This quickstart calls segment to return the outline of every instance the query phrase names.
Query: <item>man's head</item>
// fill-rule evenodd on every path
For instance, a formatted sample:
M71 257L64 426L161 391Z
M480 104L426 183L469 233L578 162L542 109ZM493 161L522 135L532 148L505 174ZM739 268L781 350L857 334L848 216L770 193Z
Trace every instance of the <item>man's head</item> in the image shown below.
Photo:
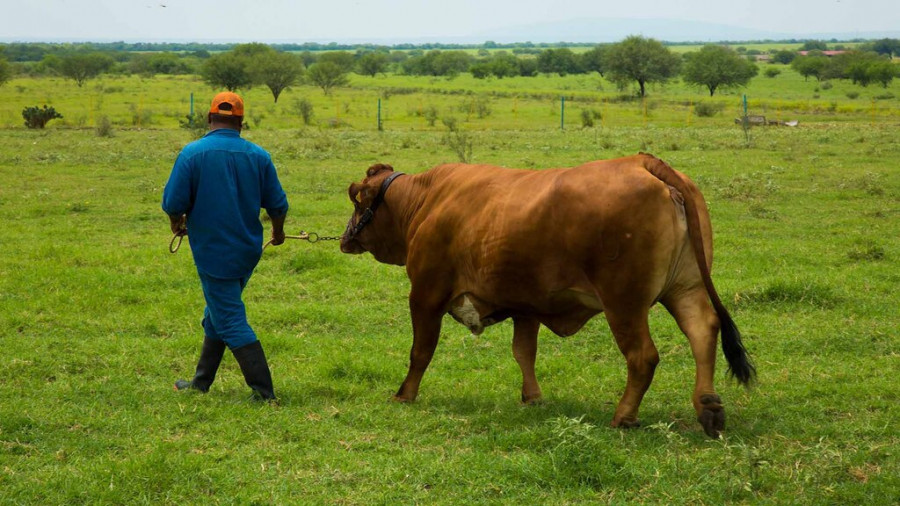
M208 120L211 130L219 128L228 128L237 130L241 130L244 113L244 106L242 98L238 95L232 92L221 92L214 97L211 104L208 116Z

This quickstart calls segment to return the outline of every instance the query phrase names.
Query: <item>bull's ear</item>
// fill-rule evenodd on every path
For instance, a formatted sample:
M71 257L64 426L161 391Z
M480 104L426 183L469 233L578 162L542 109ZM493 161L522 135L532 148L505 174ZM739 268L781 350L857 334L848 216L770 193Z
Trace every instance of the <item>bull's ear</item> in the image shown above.
M380 164L380 163L371 166L367 171L367 177L371 177L376 175L384 171L393 172L394 170L392 166L387 164Z
M361 184L353 183L349 188L348 195L354 206L358 209L365 207L364 201L365 202L371 201L373 190Z

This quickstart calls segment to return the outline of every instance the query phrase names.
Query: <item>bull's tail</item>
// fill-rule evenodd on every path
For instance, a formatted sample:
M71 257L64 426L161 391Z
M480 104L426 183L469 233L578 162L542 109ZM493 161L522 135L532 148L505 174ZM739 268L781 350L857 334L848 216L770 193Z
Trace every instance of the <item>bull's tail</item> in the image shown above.
M702 202L698 189L663 161L649 154L641 153L645 169L663 182L675 188L683 195L688 233L705 288L720 321L723 353L729 366L729 373L744 385L748 385L755 379L756 371L743 344L739 330L721 300L713 284L708 262L706 256L698 206Z

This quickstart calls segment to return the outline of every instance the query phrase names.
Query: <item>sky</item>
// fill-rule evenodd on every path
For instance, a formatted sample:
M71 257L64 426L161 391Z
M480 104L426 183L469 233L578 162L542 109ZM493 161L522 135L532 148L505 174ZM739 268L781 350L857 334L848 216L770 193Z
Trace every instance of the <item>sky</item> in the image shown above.
M476 40L490 40L493 32L516 27L527 37L529 27L553 22L613 19L627 27L630 20L655 19L697 21L783 34L856 33L900 30L900 0L746 0L739 2L727 0L501 0L228 0L0 0L4 21L0 27L0 41L107 41L294 42L368 42L381 43Z

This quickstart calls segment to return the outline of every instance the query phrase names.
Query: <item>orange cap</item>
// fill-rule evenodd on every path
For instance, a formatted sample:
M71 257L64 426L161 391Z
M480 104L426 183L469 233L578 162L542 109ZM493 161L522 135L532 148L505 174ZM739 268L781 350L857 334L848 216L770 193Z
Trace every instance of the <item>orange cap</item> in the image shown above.
M209 113L230 116L244 116L244 106L242 98L235 93L226 91L218 94L213 98L209 112Z

